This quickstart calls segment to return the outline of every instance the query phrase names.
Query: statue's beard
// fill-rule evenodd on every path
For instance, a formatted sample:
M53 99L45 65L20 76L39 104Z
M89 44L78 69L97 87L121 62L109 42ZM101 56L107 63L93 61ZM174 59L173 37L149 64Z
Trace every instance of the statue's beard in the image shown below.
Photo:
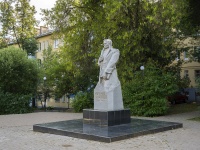
M107 46L105 46L104 49L106 50L111 48L111 46L109 45Z

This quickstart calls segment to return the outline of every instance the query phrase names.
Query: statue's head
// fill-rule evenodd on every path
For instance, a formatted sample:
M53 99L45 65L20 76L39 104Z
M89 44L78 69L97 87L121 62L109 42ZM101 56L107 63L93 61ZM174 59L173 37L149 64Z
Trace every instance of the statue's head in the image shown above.
M103 41L104 47L105 49L113 47L112 46L112 40L108 39L104 39L104 43Z

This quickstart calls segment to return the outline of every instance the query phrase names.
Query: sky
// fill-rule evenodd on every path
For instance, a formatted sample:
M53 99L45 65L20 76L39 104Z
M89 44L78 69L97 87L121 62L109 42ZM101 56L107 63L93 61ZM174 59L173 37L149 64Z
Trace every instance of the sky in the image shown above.
M42 16L40 15L41 11L40 12L41 7L43 9L49 9L53 7L54 7L54 5L56 1L57 0L43 0L45 1L39 0L31 0L30 3L30 5L34 5L36 9L37 13L35 17L36 17L36 19L41 21L41 20ZM45 23L41 22L40 25L45 25L43 24Z

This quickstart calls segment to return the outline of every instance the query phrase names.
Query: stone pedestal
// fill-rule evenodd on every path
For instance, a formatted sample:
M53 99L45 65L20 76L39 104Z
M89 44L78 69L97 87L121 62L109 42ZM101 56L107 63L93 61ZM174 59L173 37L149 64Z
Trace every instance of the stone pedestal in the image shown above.
M103 83L98 83L94 90L94 109L84 109L83 112L83 123L87 125L92 125L100 127L110 126L114 126L124 124L129 124L131 121L130 109L124 109L122 98L121 86L119 81L117 80L111 84L107 84L110 83L106 80L107 81L103 81Z
M131 122L130 111L129 109L115 110L105 111L101 110L85 109L83 111L83 123L86 124L94 125L99 126L112 126L124 124L127 124Z
M124 109L123 104L122 98L121 87L120 83L115 87L111 89L113 90L108 90L108 89L102 86L103 85L98 83L94 90L94 109L101 110L120 110Z

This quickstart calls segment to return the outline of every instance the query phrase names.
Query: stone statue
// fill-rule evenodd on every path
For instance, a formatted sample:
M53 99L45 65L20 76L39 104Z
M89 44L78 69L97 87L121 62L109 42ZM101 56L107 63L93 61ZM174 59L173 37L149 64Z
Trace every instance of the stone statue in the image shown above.
M103 45L104 43L104 47L102 51L98 61L98 65L100 66L99 80L100 84L104 84L102 85L106 88L106 92L107 91L111 90L120 84L117 74L116 64L119 58L119 56L120 54L118 49L114 49L112 46L112 41L109 39L105 39Z
M98 60L98 65L100 66L99 81L94 91L94 109L113 110L119 109L123 109L122 95L121 90L121 85L117 75L116 63L118 62L119 57L120 53L119 50L112 47L112 41L109 39L105 39L103 45L104 43L104 47L102 51Z

